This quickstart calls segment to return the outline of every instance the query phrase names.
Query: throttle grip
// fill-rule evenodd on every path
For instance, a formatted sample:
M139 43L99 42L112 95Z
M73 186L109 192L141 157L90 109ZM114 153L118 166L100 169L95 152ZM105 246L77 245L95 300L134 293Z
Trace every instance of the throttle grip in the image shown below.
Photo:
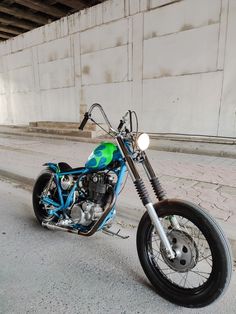
M121 130L125 122L122 120L121 119L118 127L118 131L122 131Z
M83 130L89 118L89 115L87 111L84 115L84 117L79 127L79 130Z

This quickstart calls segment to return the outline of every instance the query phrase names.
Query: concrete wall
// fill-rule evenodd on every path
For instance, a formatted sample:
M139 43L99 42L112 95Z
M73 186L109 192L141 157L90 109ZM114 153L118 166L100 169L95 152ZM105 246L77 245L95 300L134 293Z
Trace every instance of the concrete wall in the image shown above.
M236 24L236 0L110 0L106 2L14 38L0 44L0 123L13 124L22 124L37 120L78 121L80 117L80 109L99 101L104 107L114 123L118 123L120 115L129 108L136 110L140 117L141 129L155 133L159 132L229 136L236 137L236 38L235 34Z

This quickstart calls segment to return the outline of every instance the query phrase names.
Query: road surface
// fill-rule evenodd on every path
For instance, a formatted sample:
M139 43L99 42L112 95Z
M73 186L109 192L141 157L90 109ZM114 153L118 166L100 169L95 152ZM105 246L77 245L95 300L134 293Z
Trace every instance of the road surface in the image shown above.
M92 313L96 314L105 313L115 314L124 313L152 313L215 314L234 314L236 307L236 279L234 274L231 286L226 295L218 302L204 309L196 310L185 309L172 304L157 295L146 278L140 266L136 252L135 241L136 229L126 226L121 229L123 233L130 236L128 241L98 233L89 239L66 233L49 231L39 226L34 217L31 202L31 193L22 186L0 179L0 186L0 282L0 314L51 313L79 313L83 314Z

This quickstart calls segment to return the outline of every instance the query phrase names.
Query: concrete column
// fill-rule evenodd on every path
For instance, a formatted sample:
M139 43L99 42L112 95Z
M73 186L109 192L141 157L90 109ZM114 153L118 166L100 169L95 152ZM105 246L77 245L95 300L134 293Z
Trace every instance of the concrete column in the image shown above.
M142 106L143 92L143 13L139 13L139 14L133 16L133 28L132 32L133 38L133 57L132 61L133 77L133 105L137 113L140 118L140 123L142 123L141 118L141 117L143 110ZM142 124L139 125L142 127Z
M222 98L220 112L218 134L220 136L225 136L236 137L236 75L236 57L236 38L235 34L236 26L236 18L235 20L236 12L236 0L229 0L228 16L227 39L226 44L225 59Z
M75 109L76 114L75 121L79 121L81 117L81 109L83 105L84 100L82 98L81 77L81 60L80 39L80 35L81 34L77 33L71 36L71 43L72 59L74 64L73 69L74 67L74 90L75 94L76 110Z
M13 118L11 102L11 96L9 82L9 76L7 64L5 55L1 58L0 71L0 81L1 86L0 91L1 89L0 96L0 100L1 104L0 105L1 111L1 115L0 119L1 123L13 124Z
M35 115L35 120L42 120L42 108L41 104L40 87L39 73L38 56L38 52L37 47L33 47L31 48L32 54L32 65L33 69L34 85L34 93L33 97L34 101L33 107L34 105Z

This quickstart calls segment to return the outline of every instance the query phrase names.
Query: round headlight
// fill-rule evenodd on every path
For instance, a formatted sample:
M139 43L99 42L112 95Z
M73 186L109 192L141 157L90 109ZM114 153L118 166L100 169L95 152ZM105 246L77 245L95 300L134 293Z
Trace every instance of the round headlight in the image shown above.
M149 135L145 133L142 133L138 136L137 141L137 145L139 149L143 151L147 149L149 147L150 141Z

